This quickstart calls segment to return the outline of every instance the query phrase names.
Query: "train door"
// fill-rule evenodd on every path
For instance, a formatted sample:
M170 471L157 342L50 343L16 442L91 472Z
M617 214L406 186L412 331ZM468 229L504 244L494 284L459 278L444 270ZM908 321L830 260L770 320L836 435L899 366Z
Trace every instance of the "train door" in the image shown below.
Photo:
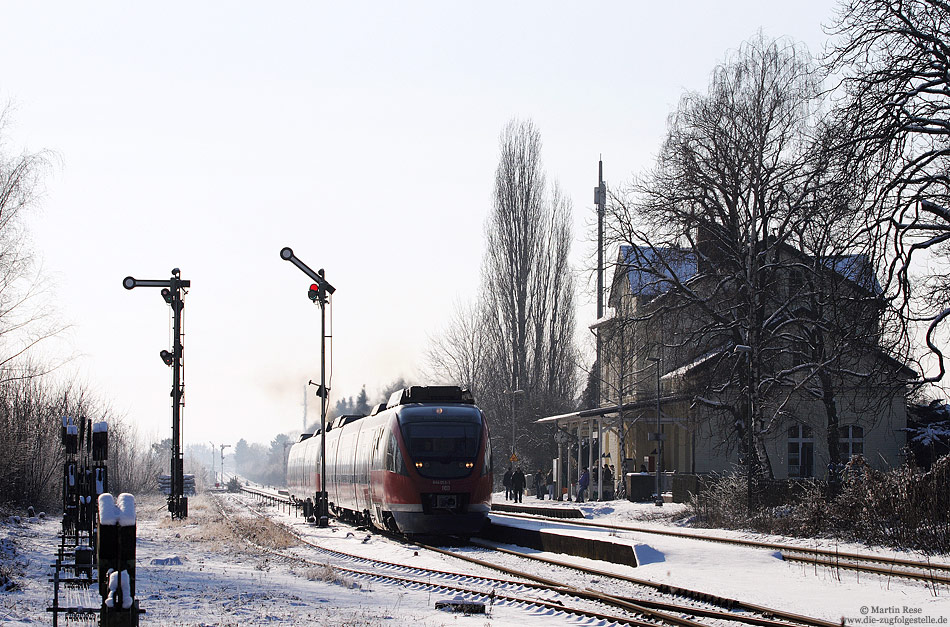
M373 446L373 458L370 469L369 496L369 506L371 518L377 527L383 527L381 508L385 470L386 445L388 441L388 428L381 424L375 431Z
M367 453L366 448L367 431L361 421L358 426L354 450L354 468L353 495L355 511L359 514L368 508L361 490L368 480L366 476L366 461Z
M309 446L307 450L307 457L308 467L306 471L311 483L310 484L313 489L313 497L320 491L321 480L320 473L320 446L315 443Z
M326 448L327 460L327 482L328 500L338 507L340 506L340 461L338 453L341 441L340 432L336 430L331 430L327 435L327 444Z
M360 482L360 437L362 430L362 423L355 425L351 437L350 435L349 449L351 456L349 463L350 470L348 474L350 480L350 484L347 489L347 496L351 500L353 511L360 513L359 496L358 494Z

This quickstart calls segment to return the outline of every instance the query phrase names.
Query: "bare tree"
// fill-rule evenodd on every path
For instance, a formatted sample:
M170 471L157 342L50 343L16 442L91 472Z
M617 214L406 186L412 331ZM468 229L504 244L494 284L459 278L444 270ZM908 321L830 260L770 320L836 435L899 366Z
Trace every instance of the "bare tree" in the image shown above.
M513 439L506 430L495 429L496 451L508 450L533 457L532 462L548 456L552 439L531 424L539 416L572 408L577 387L576 350L573 343L574 319L574 279L567 261L570 248L570 204L557 187L549 188L542 163L540 131L531 121L511 120L501 134L499 163L496 169L494 203L486 228L486 251L482 267L482 278L488 358L482 396L496 417L507 416Z
M847 0L842 4L832 32L834 40L826 61L830 71L844 77L841 84L844 95L837 112L839 123L850 131L841 149L851 154L852 168L868 172L867 186L873 193L867 206L871 220L870 226L890 264L885 289L904 309L908 319L927 325L926 343L937 360L937 374L921 377L921 382L940 381L945 371L943 352L934 340L938 327L950 314L950 285L944 273L931 275L930 281L914 285L911 264L924 251L946 254L950 233L950 45L946 34L950 31L950 5L944 0Z
M557 186L548 186L541 159L541 134L532 122L511 120L501 134L499 163L496 170L493 209L486 224L486 252L483 260L481 299L473 306L458 306L446 330L429 341L428 368L440 378L472 388L480 405L490 415L494 450L516 452L528 463L538 463L549 456L554 441L532 423L539 416L572 409L577 388L577 352L574 343L574 278L568 263L571 239L570 220L571 204Z
M485 382L483 372L486 367L486 339L481 327L485 321L485 314L477 309L477 305L469 305L456 303L452 317L445 328L439 334L429 337L429 346L426 353L427 368L435 379L471 390L476 400L480 398L480 385Z
M773 476L764 439L787 424L801 391L825 402L830 432L837 433L835 395L845 368L854 376L861 374L843 352L851 346L845 339L859 333L866 348L877 341L872 267L862 286L856 269L851 276L840 267L847 258L868 265L867 257L852 255L856 230L840 218L854 212L842 190L855 191L831 158L818 123L819 77L807 53L796 45L759 37L745 44L714 71L706 94L686 93L671 120L656 168L612 204L613 240L625 246L619 264L636 275L639 303L625 311L646 354L663 356L666 370L703 368L704 376L694 379L693 402L725 420L719 431L732 430L743 454L758 474ZM855 331L844 338L835 335L844 327ZM850 307L840 304L846 293Z
M34 251L28 245L23 218L25 213L34 208L41 193L42 184L50 166L51 153L44 152L12 154L6 139L6 132L9 125L9 107L0 110L0 366L3 372L1 381L22 376L37 376L36 364L27 365L23 359L33 347L61 331L63 326L57 324L50 310L42 300L45 286L36 267Z

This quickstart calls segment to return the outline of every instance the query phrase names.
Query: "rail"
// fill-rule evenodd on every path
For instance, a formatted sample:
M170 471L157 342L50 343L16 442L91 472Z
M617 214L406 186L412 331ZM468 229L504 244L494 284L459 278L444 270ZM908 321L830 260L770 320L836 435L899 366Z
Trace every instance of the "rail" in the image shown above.
M683 531L626 525L621 525L585 520L550 518L511 512L493 512L494 515L533 520L549 520L556 523L667 536L760 548L779 552L785 560L794 561L884 575L923 580L940 583L950 584L950 564L946 564L869 554L797 546L793 545L712 535L691 533ZM861 562L886 564L886 568L872 566Z

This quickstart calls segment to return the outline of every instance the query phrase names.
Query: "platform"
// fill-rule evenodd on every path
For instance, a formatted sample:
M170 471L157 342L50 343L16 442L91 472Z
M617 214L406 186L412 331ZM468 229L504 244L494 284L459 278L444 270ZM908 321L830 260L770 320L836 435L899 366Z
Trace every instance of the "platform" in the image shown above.
M511 521L511 525L492 519L476 537L502 544L511 544L540 551L564 554L636 567L638 563L634 548L631 544L612 541L606 538L600 539L592 537L588 534L565 533L543 528L528 521Z
M520 503L500 503L492 502L492 511L505 512L536 515L554 518L584 518L584 514L578 508L558 507L547 507L536 505Z

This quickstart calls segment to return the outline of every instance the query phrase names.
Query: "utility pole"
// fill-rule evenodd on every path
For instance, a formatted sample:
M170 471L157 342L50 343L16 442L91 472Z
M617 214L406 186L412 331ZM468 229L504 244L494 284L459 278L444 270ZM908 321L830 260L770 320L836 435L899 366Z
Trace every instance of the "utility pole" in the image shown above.
M130 276L123 279L123 287L129 291L137 287L160 287L162 297L172 310L173 320L173 350L170 354L167 350L160 351L160 357L167 366L172 367L172 449L170 469L171 488L168 500L168 509L173 519L187 518L187 499L184 495L183 462L181 443L181 412L183 392L183 350L181 324L181 315L183 307L182 291L190 287L190 280L181 280L179 268L173 268L170 280L138 280Z
M597 253L597 321L604 317L604 282L603 278L604 272L604 223L606 200L606 186L603 179L603 164L601 159L598 166L598 186L594 188L594 196L597 209L598 234ZM598 370L595 374L596 388L594 392L595 403L598 405L602 402L601 393L603 367L602 362L602 345L600 327L596 331L596 361Z
M319 304L321 311L321 376L317 394L321 399L321 469L320 474L321 490L317 497L317 519L320 527L327 527L329 514L328 508L326 485L326 418L328 398L328 389L326 385L326 305L329 301L329 296L335 292L335 287L328 283L325 278L325 271L321 269L315 272L295 256L290 247L285 247L280 252L280 257L294 265L314 281L308 292L308 296L315 304Z
M224 470L224 449L232 446L228 444L221 444L220 446L221 464L220 469L221 467L221 483L224 484L226 483L225 479Z

